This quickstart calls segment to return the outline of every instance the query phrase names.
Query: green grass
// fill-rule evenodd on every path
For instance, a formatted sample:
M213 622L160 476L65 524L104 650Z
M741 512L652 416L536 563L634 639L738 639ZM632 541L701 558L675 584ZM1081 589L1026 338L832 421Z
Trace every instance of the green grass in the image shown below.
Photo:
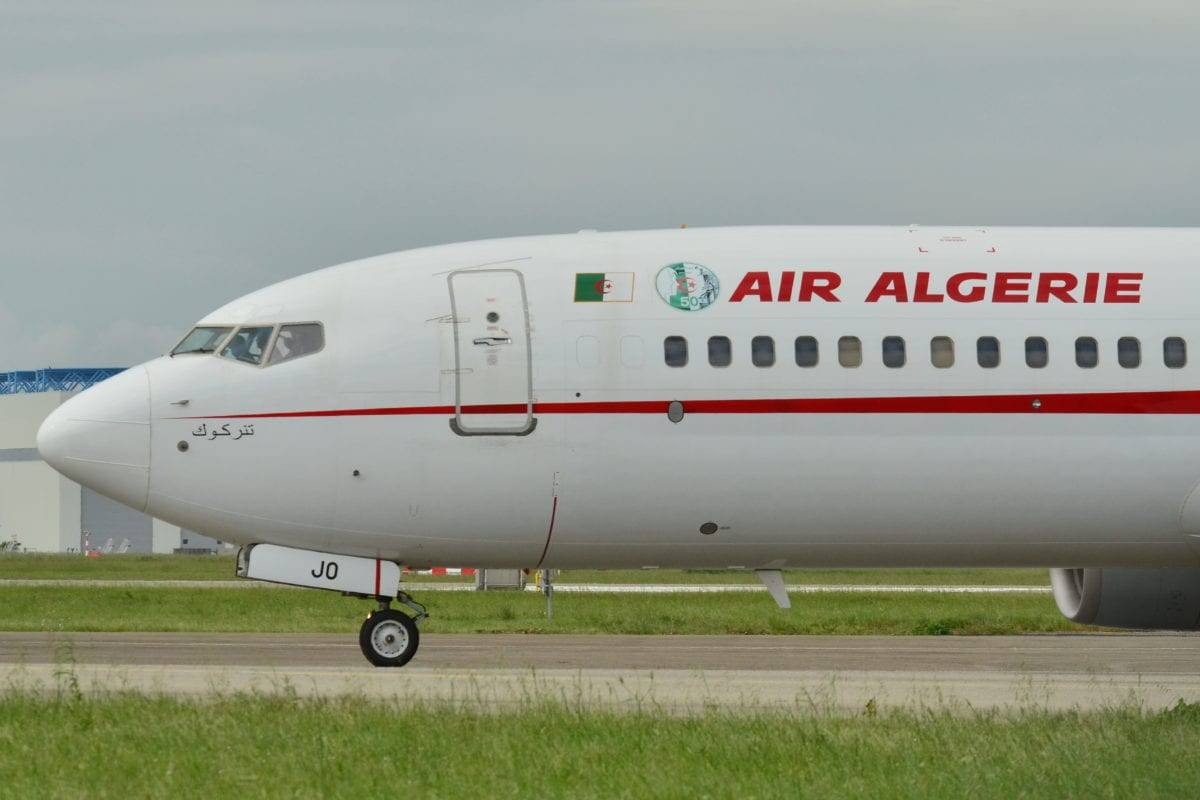
M1195 744L1200 740L1200 705L1182 705L1154 715L1130 707L1089 714L953 715L920 712L850 717L816 714L737 716L714 713L684 719L647 711L622 714L540 704L503 715L473 712L466 707L410 707L352 699L304 700L286 696L188 700L121 695L84 700L68 693L47 699L11 691L0 697L0 797L187 798L404 797L735 798L1065 798L1191 798L1200 793Z
M793 595L793 609L779 610L765 593L687 594L557 594L553 623L546 622L544 598L529 592L428 592L417 597L428 605L432 616L422 627L427 632L511 632L665 634L1003 634L1083 629L1061 618L1049 594L938 594L837 592ZM355 632L370 603L317 590L142 587L62 588L0 587L0 630L280 632Z
M208 556L156 555L128 554L86 558L76 555L32 554L2 554L0 558L0 579L177 580L230 580L234 578L234 558L230 555ZM1034 585L1048 585L1048 572L1043 569L785 569L785 581L795 584ZM758 580L753 572L732 570L664 570L565 570L556 579L565 583L753 583ZM414 575L409 580L424 582L436 580L469 582L473 578Z
M787 584L910 585L993 585L1049 586L1049 574L1047 569L923 568L889 569L793 569L783 570ZM565 570L555 579L563 583L660 583L664 584L745 583L759 583L755 572L748 570L654 570Z
M93 558L64 554L0 554L0 579L165 580L234 580L234 558L229 556L146 555L138 554L110 555Z
M0 554L0 582L7 579L80 580L197 580L226 581L235 579L235 555L187 555L113 554L92 558L86 558L76 554L6 554ZM471 581L470 577L421 575L411 577L423 581Z

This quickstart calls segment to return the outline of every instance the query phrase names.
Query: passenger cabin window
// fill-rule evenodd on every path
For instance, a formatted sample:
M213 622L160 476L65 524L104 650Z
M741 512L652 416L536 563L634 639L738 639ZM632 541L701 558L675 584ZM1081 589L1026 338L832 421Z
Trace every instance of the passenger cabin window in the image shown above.
M752 363L758 367L770 367L774 365L776 359L775 350L775 344L773 338L769 336L756 336L752 338L751 347L751 351Z
M643 341L639 336L630 335L622 337L620 344L620 356L622 365L626 367L635 368L642 368L645 359Z
M932 337L930 344L930 356L932 365L937 368L948 368L953 366L955 358L953 341L950 337L944 336Z
M323 326L317 323L282 325L274 343L268 364L273 365L315 353L323 349L324 343Z
M1027 366L1034 368L1043 368L1047 366L1048 362L1048 345L1047 340L1043 337L1028 337L1025 341L1025 357Z
M664 355L665 363L670 367L684 367L688 361L688 349L686 337L678 336L667 336L664 341Z
M794 343L796 364L800 367L809 368L817 366L819 358L818 342L816 338L811 336L801 336L796 338Z
M594 368L599 366L601 362L599 338L593 336L579 336L576 342L576 362L582 368ZM274 364L274 353L270 362Z
M838 352L839 364L844 367L853 368L861 366L862 362L862 352L861 341L858 337L848 336L842 336L838 342Z
M242 362L257 365L261 364L263 359L266 348L274 328L270 327L246 327L238 329L221 351L220 356Z
M1140 366L1141 362L1140 341L1134 337L1121 337L1118 341L1118 362L1121 367L1126 368L1136 368Z
M977 361L979 366L983 368L995 368L999 366L1000 362L1000 346L997 337L985 336L977 338Z
M1163 342L1163 357L1165 366L1169 368L1176 369L1184 367L1187 361L1186 346L1185 340L1180 337L1166 337Z
M194 328L184 338L171 352L171 356L193 353L213 353L233 328L230 327L203 326Z
M708 339L708 358L710 366L719 367L726 367L730 365L732 361L732 348L731 341L728 337L722 336L713 336Z
M1078 337L1075 342L1075 358L1077 366L1084 368L1093 368L1097 366L1098 362L1098 347L1097 340L1092 337Z
M890 368L899 368L905 365L906 359L905 342L903 338L898 336L888 336L883 338L882 343L882 358L884 365Z

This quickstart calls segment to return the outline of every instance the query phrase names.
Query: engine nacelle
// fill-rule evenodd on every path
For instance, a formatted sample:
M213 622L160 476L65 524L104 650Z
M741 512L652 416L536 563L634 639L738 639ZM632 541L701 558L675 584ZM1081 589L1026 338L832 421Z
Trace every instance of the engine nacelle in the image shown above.
M1083 624L1111 627L1162 630L1200 630L1200 569L1136 568L1051 568L1051 582L1055 601L1061 613L1070 620Z

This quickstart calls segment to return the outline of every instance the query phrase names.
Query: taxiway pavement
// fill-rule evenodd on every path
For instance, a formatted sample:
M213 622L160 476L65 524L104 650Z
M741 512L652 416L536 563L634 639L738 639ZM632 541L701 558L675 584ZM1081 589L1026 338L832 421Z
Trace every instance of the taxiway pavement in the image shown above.
M545 698L616 708L686 712L714 707L735 711L762 709L856 712L867 706L937 708L961 711L984 709L1091 709L1135 703L1151 709L1200 700L1200 636L1171 634L1074 634L971 637L801 636L667 636L430 634L422 637L421 650L410 666L399 670L372 669L365 663L352 634L49 633L0 633L0 681L33 689L55 689L68 679L87 692L130 690L184 695L286 691L306 695L350 695L399 701L451 701L484 708L506 708Z

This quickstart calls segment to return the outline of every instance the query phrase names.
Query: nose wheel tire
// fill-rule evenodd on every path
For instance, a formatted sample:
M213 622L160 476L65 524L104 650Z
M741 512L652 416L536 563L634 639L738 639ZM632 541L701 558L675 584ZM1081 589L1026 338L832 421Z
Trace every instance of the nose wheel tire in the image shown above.
M373 612L364 622L360 631L359 643L364 656L374 665L380 667L400 667L406 664L416 653L419 643L419 635L416 623L413 618L397 610L387 609Z

